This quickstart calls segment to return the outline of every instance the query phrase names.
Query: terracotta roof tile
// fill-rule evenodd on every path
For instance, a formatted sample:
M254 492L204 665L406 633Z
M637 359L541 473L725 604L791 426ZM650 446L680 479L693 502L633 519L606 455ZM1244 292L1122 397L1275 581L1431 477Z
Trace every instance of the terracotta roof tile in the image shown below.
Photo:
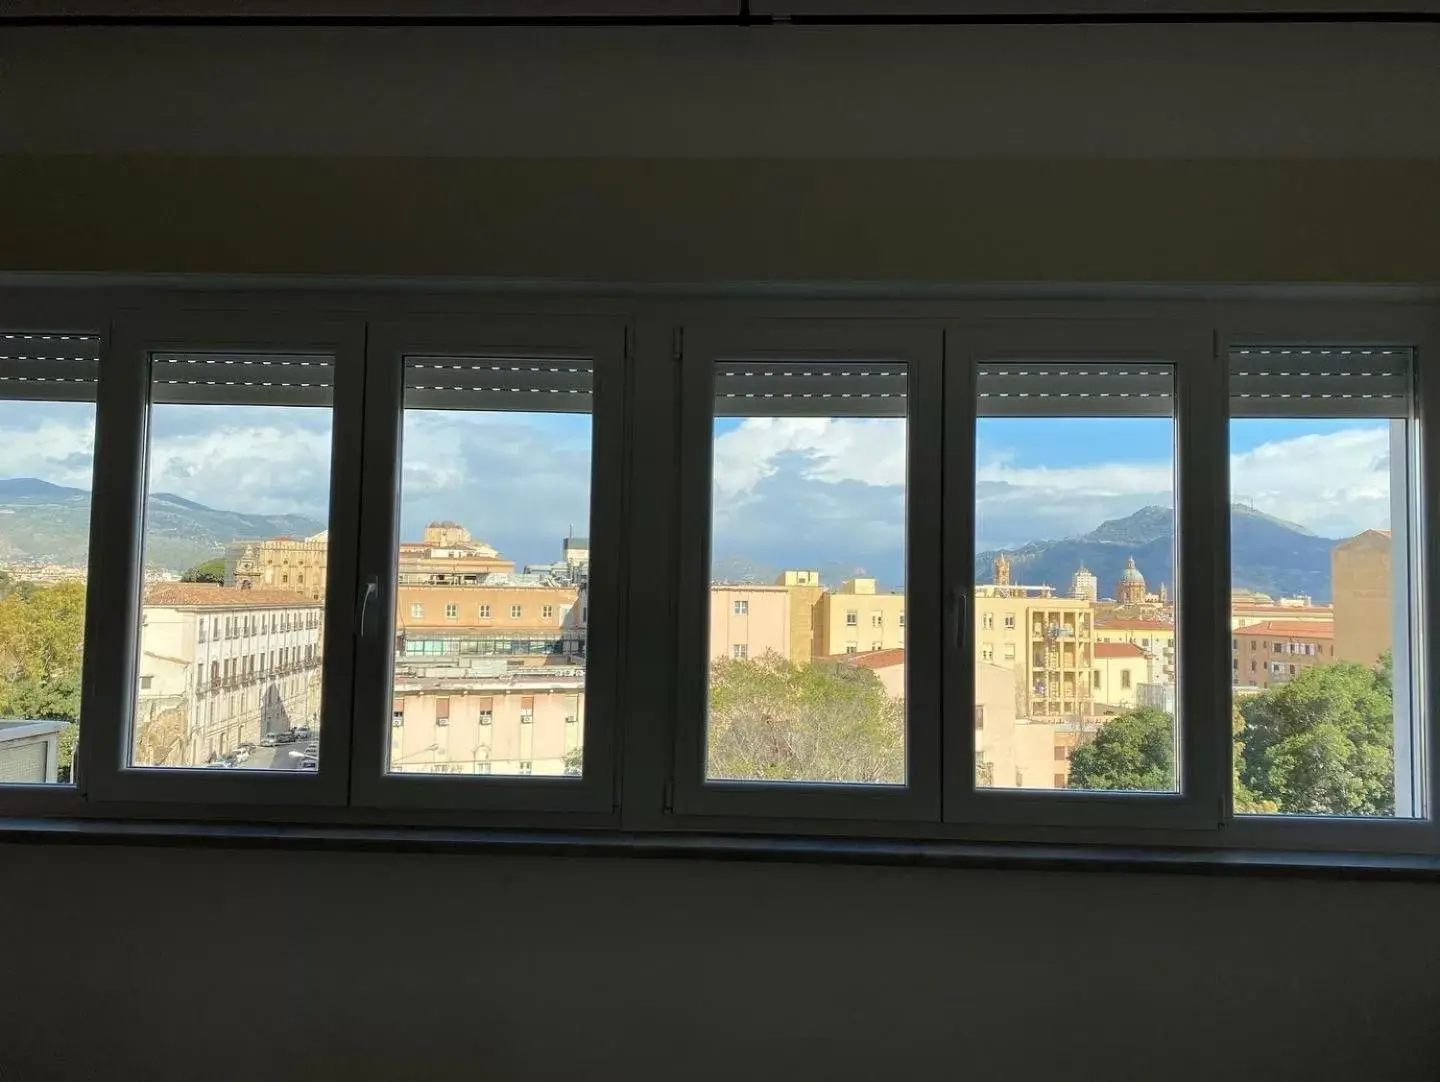
M831 660L871 669L887 668L905 663L905 650L901 648L831 655Z
M1267 620L1235 629L1231 634L1238 636L1269 635L1268 636L1330 639L1334 637L1334 626L1332 621L1302 621Z
M272 589L241 589L214 584L194 583L162 583L146 588L144 604L158 607L233 608L322 608L324 604L299 593Z
M1144 657L1147 653L1139 646L1132 643L1110 643L1098 642L1094 644L1095 659L1134 657Z

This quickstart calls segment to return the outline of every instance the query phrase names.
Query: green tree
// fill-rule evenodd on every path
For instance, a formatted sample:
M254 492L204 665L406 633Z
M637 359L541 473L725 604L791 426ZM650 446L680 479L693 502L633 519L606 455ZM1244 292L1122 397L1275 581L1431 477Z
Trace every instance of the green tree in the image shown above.
M1170 791L1175 789L1173 720L1166 711L1146 707L1115 716L1102 726L1093 742L1079 747L1072 753L1069 787L1076 789L1107 790L1147 790Z
M754 660L718 660L712 664L707 755L709 777L741 780L903 783L905 762L903 703L889 696L873 670L830 662L796 665L772 652Z
M225 560L221 558L215 558L192 566L181 575L180 581L188 583L212 583L223 584L225 575Z
M1237 789L1286 813L1384 816L1393 814L1393 704L1389 666L1383 662L1374 669L1350 661L1306 670L1285 685L1241 703L1244 742Z

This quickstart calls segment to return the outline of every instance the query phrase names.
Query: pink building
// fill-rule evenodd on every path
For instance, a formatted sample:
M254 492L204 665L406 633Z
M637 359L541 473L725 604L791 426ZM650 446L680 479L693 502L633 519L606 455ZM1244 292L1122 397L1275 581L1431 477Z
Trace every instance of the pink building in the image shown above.
M711 585L710 628L710 655L712 660L727 658L741 660L758 658L770 650L786 658L790 658L790 591L784 586L758 585Z

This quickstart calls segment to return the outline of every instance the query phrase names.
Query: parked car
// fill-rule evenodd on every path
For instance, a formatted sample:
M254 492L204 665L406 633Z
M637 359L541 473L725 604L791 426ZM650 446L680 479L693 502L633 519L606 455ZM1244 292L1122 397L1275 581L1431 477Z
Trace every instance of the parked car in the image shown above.
M278 744L286 744L295 743L298 739L297 734L293 731L278 733L274 735Z
M305 770L318 770L318 759L313 756L306 756L299 763L298 769Z
M251 753L249 748L242 745L229 757L237 765L242 764L249 760Z
M318 757L319 746L318 741L311 741L304 749L307 755Z
M309 741L312 737L312 732L308 726L302 726L292 730L297 740L304 740Z
M280 741L276 734L265 734L259 741L259 746L269 748L277 746Z

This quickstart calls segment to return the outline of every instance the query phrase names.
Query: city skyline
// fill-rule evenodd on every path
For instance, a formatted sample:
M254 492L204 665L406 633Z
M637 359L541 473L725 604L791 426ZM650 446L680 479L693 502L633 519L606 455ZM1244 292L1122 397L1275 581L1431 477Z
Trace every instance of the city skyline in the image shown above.
M855 564L882 578L897 578L903 546L904 420L750 418L715 422L715 553L785 566L806 562ZM557 537L589 534L589 416L453 411L407 412L401 533L415 536L429 519L448 517L470 522L476 534L522 561L548 558ZM1147 505L1172 506L1168 435L1172 425L1165 419L1045 420L1043 438L1026 439L1025 421L985 418L977 448L977 547L982 550L1074 536ZM151 488L215 507L215 494L225 492L227 508L254 514L303 514L324 522L327 502L330 412L324 408L171 407L157 421L151 453ZM1370 421L1233 421L1232 488L1236 499L1331 539L1389 526L1388 426ZM91 487L94 407L83 403L2 403L0 433L7 443L7 472L83 489ZM1076 439L1078 424L1125 424L1124 440Z

